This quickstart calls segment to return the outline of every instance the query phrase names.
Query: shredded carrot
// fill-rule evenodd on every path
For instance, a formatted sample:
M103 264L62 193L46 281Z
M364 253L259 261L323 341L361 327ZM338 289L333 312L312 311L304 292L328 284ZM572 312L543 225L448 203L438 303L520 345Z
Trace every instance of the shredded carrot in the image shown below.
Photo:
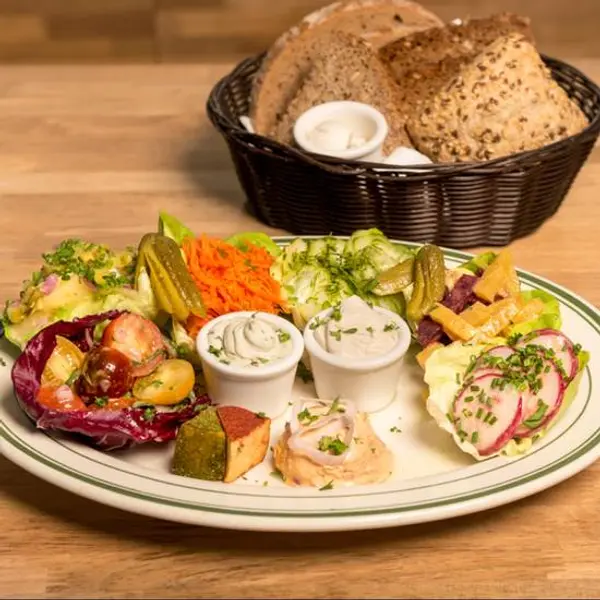
M269 271L274 259L266 250L248 243L248 250L244 252L219 239L202 236L196 239L187 238L183 243L183 250L188 269L200 292L206 308L206 317L190 316L185 327L191 335L196 335L200 328L213 318L230 312L247 310L280 313L284 308L279 284L272 278Z

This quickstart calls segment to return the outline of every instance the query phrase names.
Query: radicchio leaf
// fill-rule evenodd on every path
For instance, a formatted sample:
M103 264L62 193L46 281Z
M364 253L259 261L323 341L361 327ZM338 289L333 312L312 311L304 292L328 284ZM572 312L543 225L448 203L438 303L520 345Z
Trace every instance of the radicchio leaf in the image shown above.
M174 406L172 411L158 412L148 415L146 408L130 408L119 410L93 410L61 411L46 408L36 400L44 368L56 345L56 336L62 336L74 342L84 351L88 351L94 328L98 323L118 317L122 311L111 311L102 314L89 316L71 321L59 321L43 329L30 340L13 366L12 377L16 397L21 407L40 429L63 431L83 435L96 447L103 450L113 450L151 441L163 443L174 438L180 425L194 416L199 406L210 401L205 394L188 402Z

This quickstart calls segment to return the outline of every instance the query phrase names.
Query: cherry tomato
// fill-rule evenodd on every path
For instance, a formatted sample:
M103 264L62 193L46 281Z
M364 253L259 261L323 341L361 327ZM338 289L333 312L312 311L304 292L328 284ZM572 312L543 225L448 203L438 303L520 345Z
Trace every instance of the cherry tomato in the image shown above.
M115 349L97 345L86 354L82 369L82 373L78 381L78 390L83 397L100 397L117 398L129 391L133 383L132 366L130 359L121 352Z
M60 411L67 411L86 410L87 408L85 404L80 397L73 392L73 390L66 385L43 385L39 390L36 399L40 404L49 409Z
M192 391L195 383L195 375L193 367L189 362L179 359L170 359L161 363L150 375L137 379L133 388L133 395L139 400L155 405L171 405L180 402Z
M127 356L132 362L132 373L134 377L140 377L150 374L167 356L167 349L159 328L152 322L137 314L128 313L120 316L109 324L105 329L102 340L102 345L119 351Z
M61 336L57 336L55 349L53 351L44 368L41 379L42 385L46 385L59 386L75 378L77 371L81 368L84 358L83 352L71 341Z

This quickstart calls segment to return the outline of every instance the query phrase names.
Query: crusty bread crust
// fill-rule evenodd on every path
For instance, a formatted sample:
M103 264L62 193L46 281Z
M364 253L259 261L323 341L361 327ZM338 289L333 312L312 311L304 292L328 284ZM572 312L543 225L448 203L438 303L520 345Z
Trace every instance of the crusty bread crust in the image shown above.
M383 114L388 124L389 132L384 145L384 152L388 152L399 146L412 146L405 127L405 117L400 108L400 91L387 67L379 59L376 52L362 39L339 31L332 37L327 58L323 57L316 60L295 97L290 103L282 118L267 135L283 143L293 144L293 126L300 115L311 107L321 103L339 100L347 100L365 103L373 106Z
M379 56L390 68L402 90L404 109L407 114L413 114L422 104L433 96L456 76L462 66L473 60L487 46L500 37L514 33L522 34L529 42L534 43L534 37L529 18L511 13L500 13L489 17L464 21L459 24L452 23L412 34L380 48Z
M255 131L265 135L281 116L288 103L296 94L310 66L311 60L300 70L282 95L281 101L275 109L269 106L268 99L269 94L282 93L277 88L277 78L273 73L280 61L285 61L287 56L294 56L294 48L301 47L305 39L317 34L319 27L334 24L337 17L344 16L354 11L357 13L390 7L399 17L393 21L398 24L380 31L366 30L362 36L372 45L376 45L379 37L384 43L415 31L443 24L439 17L424 8L419 4L410 0L342 0L326 6L304 17L302 21L284 33L276 40L267 53L255 77L251 94L250 115Z
M437 162L485 161L523 151L536 149L578 133L587 126L588 121L584 114L552 77L533 45L520 35L514 34L500 38L488 46L471 62L461 68L458 76L431 99L424 104L418 114L409 120L407 127L416 148Z

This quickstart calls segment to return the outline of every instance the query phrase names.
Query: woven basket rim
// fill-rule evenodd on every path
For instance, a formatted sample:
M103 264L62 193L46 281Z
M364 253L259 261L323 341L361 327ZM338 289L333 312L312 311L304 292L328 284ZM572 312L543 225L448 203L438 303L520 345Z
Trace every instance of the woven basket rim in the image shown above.
M381 163L349 161L307 152L289 145L283 144L263 135L249 132L237 119L231 119L221 110L219 99L221 91L242 72L251 66L260 64L266 53L262 53L242 59L234 68L213 86L206 104L207 113L213 124L226 135L247 146L252 146L252 151L267 154L273 158L289 161L301 161L334 174L352 176L359 175L381 179L395 179L399 176L413 180L446 178L468 172L483 175L521 168L531 162L535 163L558 151L565 151L569 147L593 137L597 137L600 132L600 109L598 108L586 127L576 134L536 149L524 151L485 161L450 163L438 163L423 165L397 166ZM597 104L600 106L600 87L579 69L571 64L556 58L541 54L543 60L548 67L559 67L567 78L580 79L597 98Z

